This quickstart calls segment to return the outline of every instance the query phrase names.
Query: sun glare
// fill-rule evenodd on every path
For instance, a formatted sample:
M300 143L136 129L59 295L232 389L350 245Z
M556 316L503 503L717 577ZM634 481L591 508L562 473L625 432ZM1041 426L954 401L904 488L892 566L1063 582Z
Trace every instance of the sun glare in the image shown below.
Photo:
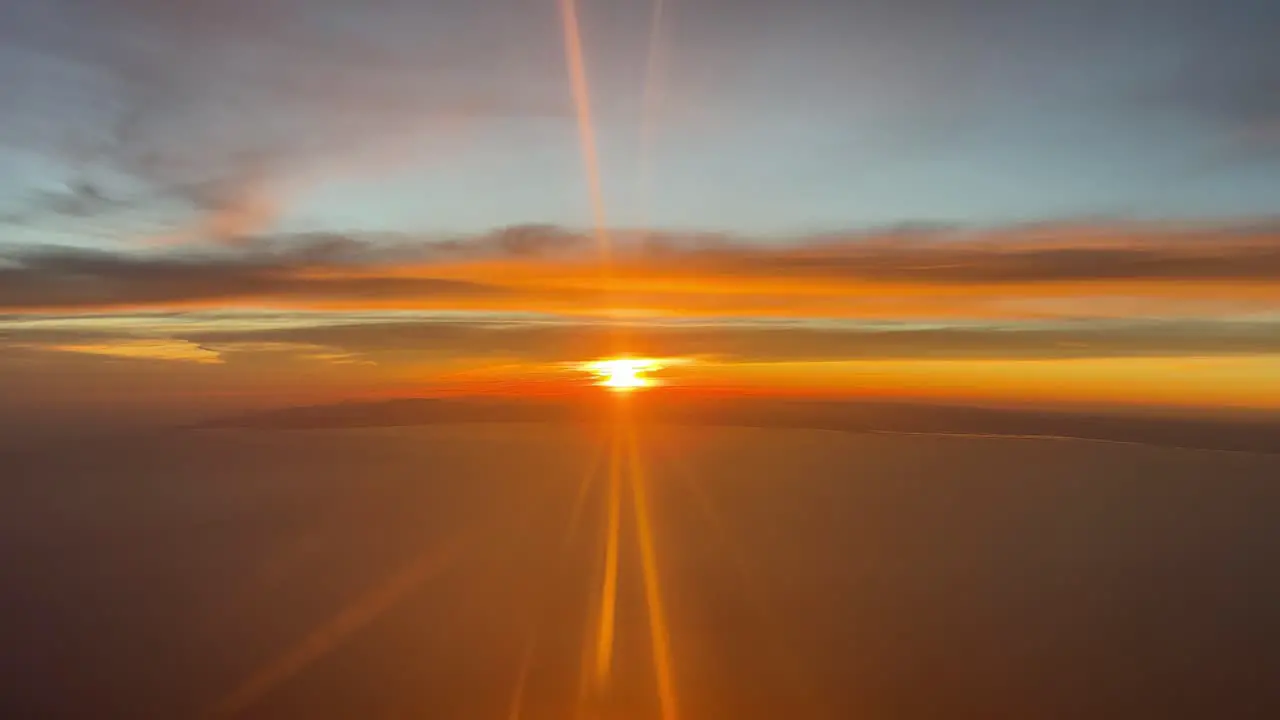
M655 383L654 379L644 376L649 372L660 369L664 365L655 359L627 358L616 358L585 363L583 369L596 377L596 384L614 391L625 392L652 387Z

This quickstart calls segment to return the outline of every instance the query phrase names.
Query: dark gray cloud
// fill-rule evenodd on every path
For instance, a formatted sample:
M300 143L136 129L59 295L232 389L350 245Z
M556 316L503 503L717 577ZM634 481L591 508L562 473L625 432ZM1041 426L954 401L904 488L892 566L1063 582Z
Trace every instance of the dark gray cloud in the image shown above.
M82 177L73 179L59 188L37 190L22 198L16 206L0 215L0 226L31 226L77 234L81 236L100 234L102 227L96 221L126 212L131 204L110 195L100 183Z
M321 345L369 355L441 352L460 355L505 355L537 360L572 360L600 353L621 332L637 353L659 356L702 356L741 361L804 361L854 359L1063 358L1256 354L1280 352L1280 324L1269 322L1208 323L1204 322L1076 323L1036 326L1014 324L971 327L915 328L909 325L866 327L814 327L740 324L736 325L648 326L619 329L598 325L511 323L479 323L441 321L366 325L339 325L239 333L216 333L192 336L192 342L282 342Z
M1146 280L1165 281L1280 281L1280 224L1268 221L1217 226L1168 226L1121 223L1107 225L1041 224L977 231L946 225L892 228L881 231L794 238L786 242L762 243L715 234L615 233L619 272L707 276L820 277L855 280L963 284ZM461 240L412 244L418 260L438 260L453 257L507 257L533 260L546 259L588 258L596 251L593 237L545 226L525 226Z
M911 284L918 290L945 294L958 288L1045 284L1082 296L1132 292L1135 281L1175 288L1186 282L1242 283L1280 289L1280 233L1264 222L1255 226L1174 229L1139 225L1030 227L988 231L931 230L799 239L783 244L765 244L713 235L618 233L614 269L625 282L645 281L661 295L665 283L680 281L683 293L716 287L733 291L734 283L748 279L800 284L812 279L848 285L851 291L872 284ZM87 308L127 304L154 305L221 299L324 298L356 302L363 298L404 299L426 296L472 297L502 292L486 261L496 260L523 273L520 290L510 289L510 310L518 310L522 301L550 296L598 302L581 294L572 280L599 281L598 250L592 237L556 228L529 225L466 238L418 239L402 236L313 235L252 239L235 248L154 250L146 253L45 247L10 248L0 252L0 309ZM631 288L629 299L640 303L653 294Z
M253 329L168 331L165 337L225 353L240 348L251 354L258 348L321 347L356 358L369 358L380 362L415 361L427 356L510 358L538 362L571 361L603 354L620 335L635 353L664 357L696 357L753 362L855 360L986 359L1056 359L1079 358L1220 356L1280 353L1280 322L1117 321L989 324L942 327L921 327L904 323L825 325L762 323L658 324L615 327L594 323L505 320L427 320L348 323L339 314L326 318L298 317L299 326ZM151 337L108 329L14 329L0 328L0 337L13 344L58 345Z
M499 291L470 281L427 278L359 277L311 277L298 275L296 271L308 266L292 258L254 254L219 254L171 253L142 255L71 249L42 249L17 254L9 266L0 265L0 308L61 308L164 304L245 298L279 299L367 298L433 296L467 297Z
M1235 244L1209 241L1191 245L1185 244L1139 247L971 247L961 243L895 247L862 247L846 244L822 247L800 252L718 252L694 260L713 272L774 276L805 276L953 284L1066 282L1071 281L1122 281L1126 280L1193 281L1239 280L1280 282L1280 238L1260 243Z

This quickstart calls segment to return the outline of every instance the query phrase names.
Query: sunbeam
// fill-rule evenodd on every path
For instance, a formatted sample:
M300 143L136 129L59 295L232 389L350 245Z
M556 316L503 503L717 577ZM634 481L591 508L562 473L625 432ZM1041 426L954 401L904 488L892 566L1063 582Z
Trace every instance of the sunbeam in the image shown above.
M564 535L561 542L562 553L567 551L575 536L583 514L587 499L593 486L598 471L605 458L609 442L602 442L600 448L595 453L586 473L584 473L577 489Z
M331 652L350 637L363 629L412 591L431 579L442 574L456 562L460 543L456 540L424 553L399 573L355 600L330 620L319 627L294 646L254 672L238 687L206 711L205 717L230 717L240 714L263 698L275 688Z
M555 573L547 573L537 593L537 600L528 604L531 608L529 629L514 682L508 712L508 720L519 720L523 715L523 708L529 676L539 646L541 621L549 606L551 591L554 586L563 579L563 573L568 564L568 554L582 516L584 507L605 456L607 443L602 442L593 455L575 490L569 517L560 543L561 565Z
M722 548L737 572L742 588L740 596L747 602L763 627L768 629L767 640L771 653L782 664L797 705L808 710L805 716L825 717L830 714L821 706L822 702L811 680L812 674L779 629L780 625L779 615L764 588L747 552L701 480L691 467L682 458L683 452L672 450L653 442L648 445L668 471L664 477L674 477L693 500L704 520L704 525L712 528Z
M530 671L537 648L538 640L536 625L530 633L521 656L521 661L514 685L511 700L508 711L508 720L521 720L525 691Z
M653 0L650 23L643 92L641 102L641 116L637 171L637 187L643 219L639 226L648 227L651 208L651 179L654 139L662 94L663 65L662 60L663 43L662 38L666 13L666 0Z
M560 0L566 60L579 133L579 139L597 243L601 261L601 271L609 278L612 250L604 199L596 137L591 108L591 97L586 68L576 0Z
M500 529L519 526L533 514L539 503L529 501L537 498L512 498L504 509L485 521L463 529L420 553L398 572L357 597L298 642L259 667L234 689L204 710L203 717L233 717L246 711L278 687L337 649L419 588L458 566L467 552L474 552L479 540Z
M662 467L672 471L666 475L676 477L689 495L703 518L703 526L711 528L720 544L729 556L733 564L744 581L749 581L752 574L746 554L735 540L728 524L716 507L710 495L691 468L681 461L679 453L671 452L660 446L655 442L651 442L649 446L656 460L662 463Z
M610 462L609 491L606 510L607 516L604 564L600 596L595 663L595 680L598 688L602 689L607 687L612 664L615 630L618 581L618 561L620 534L622 463L620 456L620 443L614 441Z
M629 416L624 416L629 470L629 479L632 495L637 542L639 546L645 601L648 612L652 657L662 720L676 720L678 716L678 705L674 683L670 644L670 635L663 605L657 556L653 535L652 517L649 508L645 474L639 451L634 423Z

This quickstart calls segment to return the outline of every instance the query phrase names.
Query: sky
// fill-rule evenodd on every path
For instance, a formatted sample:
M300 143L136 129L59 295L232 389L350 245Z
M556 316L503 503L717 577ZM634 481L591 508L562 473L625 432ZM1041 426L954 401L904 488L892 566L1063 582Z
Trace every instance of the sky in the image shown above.
M0 0L0 392L9 408L266 403L497 387L547 387L574 376L574 363L621 352L669 358L668 383L779 392L1033 402L1280 409L1280 57L1272 49L1280 14L1273 2L924 0L891 1L621 0L254 0ZM575 7L588 93L576 104L566 53L564 7ZM612 282L601 276L598 224L612 245ZM595 160L584 160L583 129L592 131Z

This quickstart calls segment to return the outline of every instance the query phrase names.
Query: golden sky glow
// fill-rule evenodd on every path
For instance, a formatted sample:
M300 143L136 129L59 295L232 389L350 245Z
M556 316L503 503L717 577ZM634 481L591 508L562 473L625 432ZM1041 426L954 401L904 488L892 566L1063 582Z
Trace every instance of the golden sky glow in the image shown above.
M597 385L621 390L661 385L759 392L1277 407L1280 403L1280 236L1265 159L1275 144L1270 82L1225 82L1268 67L1268 22L1240 19L1249 53L1210 52L1173 23L1156 33L1160 49L1143 62L1118 64L1096 53L1083 73L973 75L982 92L950 92L956 68L990 69L990 48L967 37L966 22L914 22L910 13L846 13L829 0L787 17L794 29L757 38L739 28L768 27L778 3L731 3L742 23L710 22L722 14L655 0L616 11L581 0L554 0L490 12L485 3L398 3L396 12L357 17L337 8L228 11L229 22L191 22L184 2L57 3L59 9L13 18L28 43L14 79L34 101L0 106L18 153L0 193L0 400L38 407L37 387L83 387L95 403L136 396L152 377L173 378L173 397L248 396L269 386L431 395L487 387L530 393L587 385L581 364L591 358L692 358L688 366L598 368ZM1006 52L1057 67L1063 24L1030 12ZM1101 113L1088 106L1120 88L1147 88L1169 82L1155 106L1145 90ZM1026 102L1038 94L1077 104L1064 137L1057 105ZM44 25L98 30L91 53L77 34ZM1149 32L1144 15L1104 17ZM976 2L977 27L999 26ZM759 40L786 48L761 60ZM952 111L980 96L976 114ZM997 153L984 138L1012 141ZM248 316L274 313L270 328Z
M601 273L600 237L551 228L519 228L461 240L294 239L205 254L179 249L34 253L8 262L0 306L0 394L37 406L36 388L90 388L95 402L144 397L146 380L164 374L180 389L163 397L248 397L264 388L291 387L294 396L338 392L376 396L471 392L550 393L594 383L615 390L662 385L758 393L1190 406L1280 408L1280 284L1275 283L1277 233L1225 227L1126 224L1105 233L1089 227L919 235L884 233L764 242L673 233L613 232L609 273ZM601 357L628 363L592 366Z

